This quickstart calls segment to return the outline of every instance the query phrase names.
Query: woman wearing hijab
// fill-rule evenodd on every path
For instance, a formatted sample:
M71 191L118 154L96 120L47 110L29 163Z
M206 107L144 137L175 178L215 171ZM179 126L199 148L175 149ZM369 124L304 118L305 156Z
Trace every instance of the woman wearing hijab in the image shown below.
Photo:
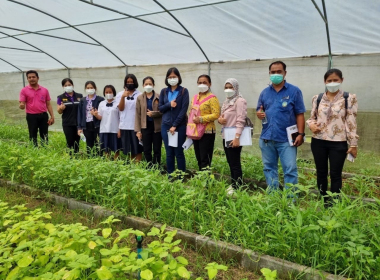
M226 95L226 99L223 104L221 110L221 115L217 121L223 126L223 129L227 127L236 127L235 139L226 145L223 132L223 145L228 163L230 168L232 185L227 189L227 195L232 195L238 187L238 186L242 184L241 152L242 148L240 145L240 136L244 128L247 114L247 102L242 96L239 91L239 85L237 80L233 78L230 78L225 81L224 91Z

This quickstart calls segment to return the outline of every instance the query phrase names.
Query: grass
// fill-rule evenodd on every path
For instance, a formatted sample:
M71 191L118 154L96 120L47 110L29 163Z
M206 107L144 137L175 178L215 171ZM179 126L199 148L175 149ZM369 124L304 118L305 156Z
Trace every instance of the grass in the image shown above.
M49 221L53 224L71 224L80 223L92 229L98 228L100 222L96 220L90 215L84 211L76 210L70 210L66 207L62 205L55 205L45 200L38 197L31 197L19 192L0 187L0 201L8 202L10 206L26 204L26 207L32 210L39 208L44 212L52 212L51 215L52 219ZM206 279L206 274L204 268L210 262L216 261L229 267L228 272L220 271L216 279L230 280L243 279L249 279L256 280L261 277L255 273L242 268L232 261L224 260L217 255L212 256L212 257L197 253L187 244L180 245L183 251L179 254L189 260L190 265L189 265L188 269L193 272L195 277L203 277ZM122 224L116 224L116 230L121 230L125 229ZM146 238L143 242L143 246L151 241L151 238ZM133 238L131 242L135 242Z

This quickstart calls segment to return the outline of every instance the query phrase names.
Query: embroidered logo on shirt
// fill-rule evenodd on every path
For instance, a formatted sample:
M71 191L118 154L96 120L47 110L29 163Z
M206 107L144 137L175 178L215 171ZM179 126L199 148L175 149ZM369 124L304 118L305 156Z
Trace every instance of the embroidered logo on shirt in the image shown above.
M285 101L282 102L282 107L286 107L288 103Z
M67 99L62 99L63 102L67 102L69 100Z

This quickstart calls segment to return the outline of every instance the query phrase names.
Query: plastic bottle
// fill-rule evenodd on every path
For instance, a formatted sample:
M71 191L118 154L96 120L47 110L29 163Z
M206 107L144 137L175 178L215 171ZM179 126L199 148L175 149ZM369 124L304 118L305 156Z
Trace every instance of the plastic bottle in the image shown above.
M262 123L263 125L268 123L266 115L262 120ZM260 107L261 109L260 113L261 112L265 112L263 108L263 106Z
M84 142L86 142L86 138L84 134L82 132L80 135L80 139Z

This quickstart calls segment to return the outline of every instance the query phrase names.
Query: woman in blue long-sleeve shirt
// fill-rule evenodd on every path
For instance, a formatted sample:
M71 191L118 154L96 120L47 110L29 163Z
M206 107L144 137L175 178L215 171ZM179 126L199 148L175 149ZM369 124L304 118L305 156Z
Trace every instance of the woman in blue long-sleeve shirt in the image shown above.
M168 70L167 73L165 83L168 87L161 90L159 101L159 110L162 114L162 123L161 132L166 151L167 170L169 174L175 171L175 157L177 160L177 165L179 170L186 171L186 163L184 153L182 146L186 139L187 112L189 104L189 93L187 89L181 86L182 80L178 69L173 67ZM173 133L178 132L178 147L172 147L168 145L168 132Z

